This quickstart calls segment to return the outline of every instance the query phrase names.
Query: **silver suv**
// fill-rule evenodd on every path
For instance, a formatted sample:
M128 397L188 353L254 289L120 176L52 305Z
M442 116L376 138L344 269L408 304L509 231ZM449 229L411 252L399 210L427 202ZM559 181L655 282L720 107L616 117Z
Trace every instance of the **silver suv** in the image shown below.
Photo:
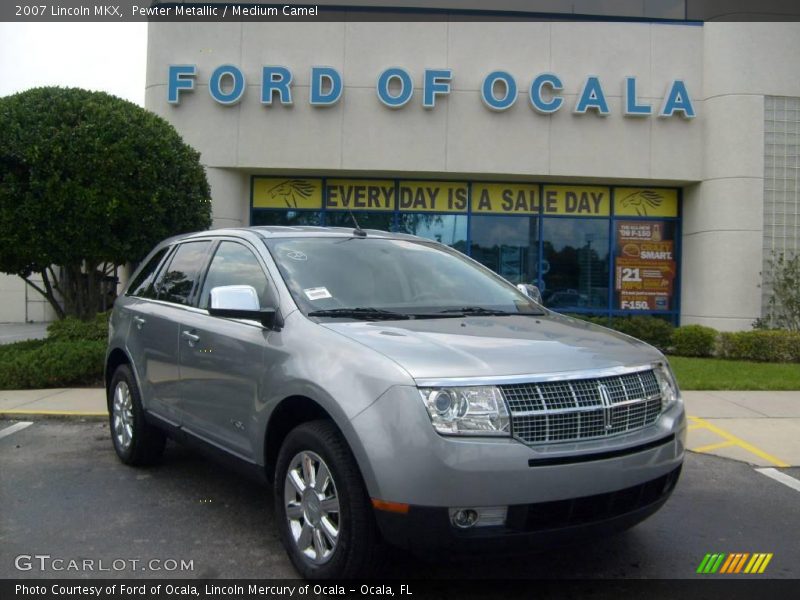
M194 233L163 241L146 259L114 306L105 372L113 445L122 462L139 466L159 460L167 436L193 443L273 484L276 518L286 550L299 573L306 578L353 577L373 570L385 542L414 550L445 549L448 553L518 546L527 549L630 527L661 508L675 486L683 461L686 424L682 399L665 357L653 347L630 337L548 311L510 283L451 248L416 237L370 230L309 227L255 227Z

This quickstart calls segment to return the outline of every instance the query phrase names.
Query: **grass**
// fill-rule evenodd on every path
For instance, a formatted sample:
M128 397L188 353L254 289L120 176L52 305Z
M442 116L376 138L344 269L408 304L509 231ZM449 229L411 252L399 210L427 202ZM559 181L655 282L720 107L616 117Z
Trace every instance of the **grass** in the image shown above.
M760 390L773 391L800 390L800 364L792 363L768 363L707 358L694 358L670 356L669 361L677 378L681 390Z

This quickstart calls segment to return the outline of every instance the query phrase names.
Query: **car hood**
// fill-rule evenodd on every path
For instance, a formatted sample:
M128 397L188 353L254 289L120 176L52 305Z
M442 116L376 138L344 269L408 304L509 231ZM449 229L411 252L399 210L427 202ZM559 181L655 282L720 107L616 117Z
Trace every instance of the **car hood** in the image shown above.
M550 373L642 365L663 357L656 349L641 341L596 325L552 313L542 317L528 316L475 317L369 322L322 322L324 326L394 360L416 379L460 377L483 377Z

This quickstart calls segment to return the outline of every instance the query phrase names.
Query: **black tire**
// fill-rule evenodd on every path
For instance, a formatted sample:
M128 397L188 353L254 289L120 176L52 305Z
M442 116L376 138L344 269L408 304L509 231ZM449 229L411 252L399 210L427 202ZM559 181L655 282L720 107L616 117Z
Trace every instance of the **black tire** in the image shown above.
M371 576L379 572L385 549L380 537L369 497L356 462L343 436L331 421L321 420L301 424L289 433L281 446L276 465L274 490L275 494L275 513L281 540L293 564L301 576L306 579L347 579ZM295 542L287 517L284 494L287 473L293 460L302 452L312 452L322 459L330 472L339 501L339 516L337 516L339 531L336 545L327 561L322 564L316 564L302 553Z
M112 378L108 391L109 423L113 446L119 458L123 463L134 466L143 466L157 463L162 457L166 440L166 436L164 432L146 421L141 400L141 395L132 372L128 365L121 365L116 370ZM118 431L115 427L115 396L118 387L123 390L121 384L127 387L130 394L131 405L129 418L131 426L131 434L128 444L119 439Z

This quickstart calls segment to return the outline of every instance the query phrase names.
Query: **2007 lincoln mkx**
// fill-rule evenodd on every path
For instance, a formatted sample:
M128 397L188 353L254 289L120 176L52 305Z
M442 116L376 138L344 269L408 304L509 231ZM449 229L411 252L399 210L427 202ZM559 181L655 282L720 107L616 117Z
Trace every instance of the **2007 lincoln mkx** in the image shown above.
M307 578L354 577L373 570L385 543L420 551L444 547L448 552L536 547L628 528L660 509L674 488L683 462L686 421L681 396L664 355L647 344L610 330L553 313L539 305L534 286L514 285L451 248L412 236L360 229L306 227L257 227L200 232L164 240L143 262L112 311L106 375L113 446L123 463L142 466L160 459L167 436L196 443L273 481L276 516L282 540L298 573Z

